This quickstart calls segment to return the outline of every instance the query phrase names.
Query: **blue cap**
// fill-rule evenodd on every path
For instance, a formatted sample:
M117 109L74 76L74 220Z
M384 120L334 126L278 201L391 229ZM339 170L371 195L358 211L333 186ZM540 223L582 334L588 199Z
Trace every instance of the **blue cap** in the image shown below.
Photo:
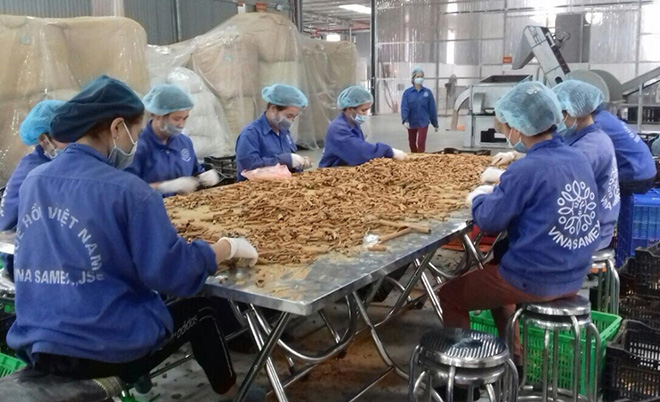
M582 117L587 116L594 112L604 100L604 96L601 90L590 84L576 80L568 80L557 85L553 89L560 103L562 110L567 112L571 117Z
M25 145L32 146L37 144L39 136L45 133L49 133L49 127L57 109L66 103L64 101L56 100L45 100L38 103L28 114L20 126L19 135Z
M172 84L160 84L155 86L154 86L144 98L143 101L146 111L158 116L163 116L174 112L193 109L194 104L190 96L177 86Z
M278 106L287 107L291 106L301 108L306 108L308 105L308 98L299 90L292 86L284 84L276 84L266 87L262 91L262 97L264 101Z
M415 66L412 71L412 77L414 78L417 73L421 73L424 74L424 72L421 66Z
M341 92L337 100L337 104L340 109L344 109L352 107L356 107L366 103L373 103L373 98L372 94L361 86L352 86L347 88Z
M55 140L66 143L75 142L87 133L95 126L102 121L118 117L130 118L138 116L144 113L144 105L136 94L124 83L116 79L103 75L88 84L75 96L70 100L64 103L57 111L50 124L50 134Z
M495 106L496 117L500 122L505 123L517 130L522 134L528 136L533 136L546 131L562 121L562 114L560 105L554 92L548 87L537 81L523 82L517 85L502 96Z

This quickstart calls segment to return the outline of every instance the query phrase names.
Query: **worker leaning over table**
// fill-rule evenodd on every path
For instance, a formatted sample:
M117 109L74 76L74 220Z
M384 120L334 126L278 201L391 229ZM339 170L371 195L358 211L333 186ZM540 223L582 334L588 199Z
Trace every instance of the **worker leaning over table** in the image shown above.
M302 109L306 108L308 104L307 97L299 90L293 86L282 84L276 84L262 89L262 98L268 104L265 113L259 118L243 129L237 140L236 147L237 178L239 182L247 179L240 173L247 171L279 164L287 166L291 172L300 172L313 165L309 158L298 155L296 146L289 131Z
M496 127L516 149L526 153L526 157L511 164L497 186L480 186L468 195L467 200L471 205L474 222L484 231L496 233L507 230L510 244L499 265L491 263L482 270L473 272L447 284L439 292L444 315L444 324L449 327L470 328L469 311L491 309L500 335L504 336L507 322L519 303L547 301L574 294L580 289L598 243L600 230L597 213L598 191L589 162L579 150L567 146L553 132L562 119L561 109L556 96L549 88L538 82L526 82L518 85L503 96L496 105ZM522 364L518 330L516 331L514 355L516 364Z
M216 185L220 180L219 176L215 170L204 171L197 159L191 139L183 133L190 111L194 105L191 97L178 87L171 84L160 84L151 89L144 99L145 109L151 116L140 137L135 157L127 171L138 176L148 183L153 188L165 196L193 193L199 186L210 187Z
M360 165L376 158L393 158L402 161L408 157L404 152L382 143L371 143L366 141L360 126L368 119L370 109L373 103L373 98L370 92L359 86L352 86L341 92L336 103L342 112L337 118L330 123L326 135L324 152L318 167L355 166Z
M611 140L593 120L592 114L603 101L604 96L600 90L592 85L576 80L568 80L554 87L553 90L557 96L563 111L564 119L558 132L566 144L579 150L586 156L592 168L598 188L597 199L600 228L600 238L598 243L597 250L605 249L610 246L621 205L615 150Z
M258 257L256 250L244 239L222 239L211 245L199 240L189 243L178 235L169 220L161 196L135 175L122 171L133 159L143 118L144 105L132 90L122 82L103 75L87 85L81 92L58 109L51 122L50 133L55 140L71 144L56 159L33 170L25 180L20 190L19 218L15 256L16 320L7 337L7 343L36 370L61 376L86 379L116 376L131 384L148 372L189 341L195 357L204 370L215 392L230 397L235 390L235 375L212 308L205 298L182 299L166 306L157 292L180 297L193 296L200 291L208 275L214 274L220 261L238 257L249 259L253 265Z

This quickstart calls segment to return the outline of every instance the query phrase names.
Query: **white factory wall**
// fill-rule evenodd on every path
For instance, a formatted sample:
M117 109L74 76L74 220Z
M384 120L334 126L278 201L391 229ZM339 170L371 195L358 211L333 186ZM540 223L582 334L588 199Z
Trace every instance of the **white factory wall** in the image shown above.
M520 42L523 28L528 25L543 25L554 31L571 33L571 38L561 50L572 69L600 69L608 71L624 82L660 65L660 24L656 23L660 15L660 0L387 0L378 0L377 21L377 44L378 60L377 85L379 113L391 113L398 110L402 93L410 85L410 71L415 64L425 67L427 80L426 85L437 94L439 111L451 111L453 100L448 99L445 84L453 73L458 83L457 95L469 85L491 75L502 74L536 74L538 66L533 64L520 71L511 71L510 65L504 64L503 57L514 56Z

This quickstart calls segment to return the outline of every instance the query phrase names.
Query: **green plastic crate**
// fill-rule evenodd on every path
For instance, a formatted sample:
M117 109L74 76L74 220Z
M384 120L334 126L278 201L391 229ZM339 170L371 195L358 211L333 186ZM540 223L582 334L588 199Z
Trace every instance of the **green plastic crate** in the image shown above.
M528 359L526 363L527 383L540 383L542 368L542 354L545 330L533 327L530 323L528 331ZM571 389L573 382L573 342L574 338L570 331L561 331L559 337L559 388ZM612 340L618 332L622 318L615 315L592 311L592 319L599 331L601 340L600 359L600 369L597 375L600 380L605 361L606 342ZM480 331L492 334L499 335L490 311L484 311L478 314L471 312L471 328ZM585 384L585 367L586 361L584 354L586 348L585 331L582 331L581 336L582 371L580 381L580 391L582 395L586 395ZM592 339L591 346L591 375L593 380L595 362L593 357L596 345ZM552 359L552 336L550 342L550 359ZM550 362L549 369L551 370L552 362ZM522 337L522 324L521 326L521 339Z
M26 366L26 363L25 363L19 359L0 353L0 377L3 377L13 373L22 368Z

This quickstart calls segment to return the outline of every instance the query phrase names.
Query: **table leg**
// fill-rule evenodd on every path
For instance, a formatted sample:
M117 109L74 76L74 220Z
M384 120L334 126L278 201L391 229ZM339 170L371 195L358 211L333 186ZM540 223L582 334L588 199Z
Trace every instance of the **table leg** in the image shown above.
M441 325L443 325L443 312L441 307L440 302L426 273L423 271L421 278L422 282L430 300L435 312L438 317L440 321Z
M471 254L471 255L476 261L480 269L484 269L483 261L483 257L480 251L479 252L468 235L470 234L464 233L461 238L466 252Z
M277 321L273 330L265 343L259 352L253 365L248 372L240 387L238 392L235 398L235 402L243 402L249 388L252 384L260 371L264 366L270 357L270 355L286 327L291 317L290 313L283 313ZM260 334L257 327L253 330L250 324L254 338L260 337ZM249 311L245 314L249 322L252 318L253 311Z

